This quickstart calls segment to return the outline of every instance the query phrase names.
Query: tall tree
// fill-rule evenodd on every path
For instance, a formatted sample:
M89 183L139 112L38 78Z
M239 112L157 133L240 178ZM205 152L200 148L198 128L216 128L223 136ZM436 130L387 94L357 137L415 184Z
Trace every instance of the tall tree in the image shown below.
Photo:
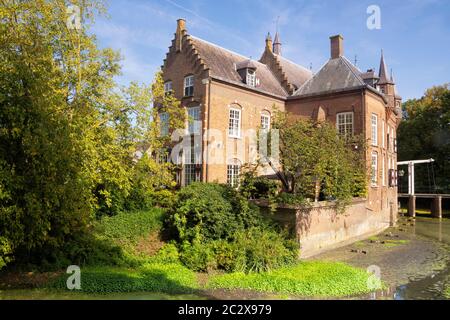
M434 182L437 188L436 192L445 193L450 193L450 84L443 84L445 85L432 87L426 91L423 97L406 101L403 105L404 115L404 119L401 123L398 130L398 156L400 161L405 160L426 159L431 158L436 159L433 165L434 171L434 177L430 167L424 166L417 166L416 172L417 174L416 178L417 190L423 192L434 192Z

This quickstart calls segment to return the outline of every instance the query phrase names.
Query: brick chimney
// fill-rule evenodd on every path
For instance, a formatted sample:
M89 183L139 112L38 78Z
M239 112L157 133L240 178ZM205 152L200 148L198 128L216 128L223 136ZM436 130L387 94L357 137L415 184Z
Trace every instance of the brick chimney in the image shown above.
M183 19L178 19L177 22L176 39L175 37L176 45L176 51L182 51L182 44L183 36L186 30L186 21Z
M340 35L330 36L331 46L331 59L335 59L341 57L339 56L343 56L343 37Z

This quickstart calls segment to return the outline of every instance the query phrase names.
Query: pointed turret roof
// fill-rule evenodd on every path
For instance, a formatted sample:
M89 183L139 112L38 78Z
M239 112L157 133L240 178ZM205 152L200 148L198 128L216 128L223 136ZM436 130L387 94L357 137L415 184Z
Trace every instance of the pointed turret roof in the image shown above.
M282 45L280 39L279 33L277 30L274 40L273 47L273 52L278 55L281 55L281 47Z
M391 82L388 78L387 68L385 63L383 49L381 52L381 56L379 72L379 80L378 84L390 84Z

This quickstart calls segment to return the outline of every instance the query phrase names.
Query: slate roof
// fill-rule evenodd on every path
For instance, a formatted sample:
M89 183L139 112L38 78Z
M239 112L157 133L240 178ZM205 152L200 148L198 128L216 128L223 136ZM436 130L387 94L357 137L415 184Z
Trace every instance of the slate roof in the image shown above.
M299 89L305 82L313 77L313 73L309 70L279 55L276 56L279 61L283 71L285 72L288 82L294 85Z
M366 86L368 87L363 80L361 71L359 70L349 61L344 57L342 56L338 58L329 60L314 76L303 84L294 94L294 96L304 96L320 94L331 92L348 90L354 88L354 89Z
M187 35L191 40L201 59L204 60L206 67L209 68L210 76L217 79L266 93L282 97L287 97L288 93L284 89L271 71L266 65L256 61L252 61L252 63L256 68L256 76L260 81L260 85L256 87L249 86L242 82L242 79L236 69L237 65L248 62L249 58L233 52L227 49L190 35Z

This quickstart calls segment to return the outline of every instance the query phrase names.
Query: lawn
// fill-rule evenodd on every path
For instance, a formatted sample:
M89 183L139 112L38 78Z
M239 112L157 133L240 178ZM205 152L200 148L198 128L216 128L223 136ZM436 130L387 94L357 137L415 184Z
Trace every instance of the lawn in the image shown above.
M380 288L381 284L378 280L369 279L369 274L364 270L358 269L342 263L314 261L310 262L302 262L292 267L285 267L269 272L248 274L240 273L234 273L212 276L208 282L207 287L213 289L243 289L254 290L262 292L279 293L289 294L306 297L340 297L366 293L373 291L368 284L372 284L371 288Z

